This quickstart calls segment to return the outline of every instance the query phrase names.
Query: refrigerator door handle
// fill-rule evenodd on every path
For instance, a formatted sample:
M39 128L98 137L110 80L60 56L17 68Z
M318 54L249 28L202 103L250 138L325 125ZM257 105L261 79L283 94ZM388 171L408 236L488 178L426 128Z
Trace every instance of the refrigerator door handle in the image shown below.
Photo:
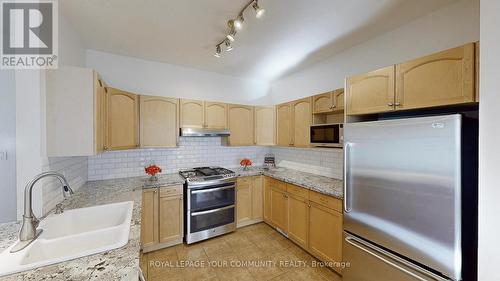
M449 281L449 280L424 269L414 265L409 262L398 257L388 252L376 248L359 239L352 236L347 236L345 239L346 242L355 247L391 266L419 280L424 281L429 281L429 280L411 271L396 263L396 262L400 263L423 275L430 277L434 280L443 281ZM384 257L385 256L396 261L394 262Z
M347 167L350 160L349 155L350 151L351 143L345 143L344 154L344 188L343 192L344 208L344 213L348 213L352 210L351 209L348 205L348 194L349 184L350 172Z

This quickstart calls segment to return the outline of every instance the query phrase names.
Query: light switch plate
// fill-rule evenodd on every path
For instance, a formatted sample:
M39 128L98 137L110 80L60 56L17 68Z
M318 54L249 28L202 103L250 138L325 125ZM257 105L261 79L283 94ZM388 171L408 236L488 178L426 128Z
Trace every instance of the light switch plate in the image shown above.
M7 152L6 150L4 151L0 151L0 161L6 161L7 159Z

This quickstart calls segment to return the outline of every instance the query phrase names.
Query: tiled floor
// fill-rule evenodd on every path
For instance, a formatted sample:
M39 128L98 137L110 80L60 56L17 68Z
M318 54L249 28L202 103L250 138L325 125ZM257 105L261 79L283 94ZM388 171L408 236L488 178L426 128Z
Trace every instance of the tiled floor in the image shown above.
M341 281L341 277L331 270L323 267L313 266L316 259L264 223L254 225L242 228L233 233L188 246L189 245L180 245L145 254L143 258L147 265L148 281L224 281L268 280L279 281L283 280L300 281Z

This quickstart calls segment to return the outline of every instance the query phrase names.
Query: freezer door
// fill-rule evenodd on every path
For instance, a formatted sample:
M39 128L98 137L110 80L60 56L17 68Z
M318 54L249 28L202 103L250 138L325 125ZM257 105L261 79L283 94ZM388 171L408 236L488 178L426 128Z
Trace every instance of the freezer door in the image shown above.
M363 240L348 234L344 232L344 260L350 262L350 266L343 269L343 281L443 281L447 280L429 271L408 262Z
M356 235L406 257L455 280L459 280L461 275L461 210L460 206L461 194L461 166L460 145L461 115L454 115L345 124L345 199L344 230Z

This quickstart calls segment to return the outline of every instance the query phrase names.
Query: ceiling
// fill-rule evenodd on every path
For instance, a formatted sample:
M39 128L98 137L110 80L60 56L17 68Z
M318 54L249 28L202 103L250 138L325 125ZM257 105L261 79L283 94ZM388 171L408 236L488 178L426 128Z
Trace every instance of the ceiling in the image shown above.
M227 29L226 21L235 17L248 0L142 0L65 0L59 2L63 13L70 23L80 35L86 48L116 54L189 67L238 77L271 81L322 60L339 52L404 24L454 1L450 0L306 0L259 0L260 6L266 9L264 18L256 19L251 8L246 12L243 30L237 33L232 52L224 52L221 58L214 58L215 46L224 36Z

